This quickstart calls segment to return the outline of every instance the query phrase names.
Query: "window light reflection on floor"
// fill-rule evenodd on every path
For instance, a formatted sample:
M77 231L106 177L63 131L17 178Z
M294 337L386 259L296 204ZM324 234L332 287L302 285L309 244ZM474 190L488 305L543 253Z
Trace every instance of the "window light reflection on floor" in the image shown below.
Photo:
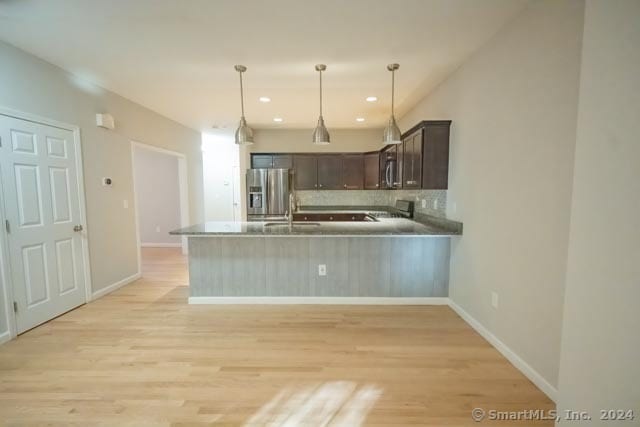
M264 405L246 422L245 426L249 427L266 425L286 427L304 425L356 427L363 424L369 411L382 394L382 390L374 385L366 384L358 387L358 383L347 381L335 381L318 384L286 388L278 393L274 398Z

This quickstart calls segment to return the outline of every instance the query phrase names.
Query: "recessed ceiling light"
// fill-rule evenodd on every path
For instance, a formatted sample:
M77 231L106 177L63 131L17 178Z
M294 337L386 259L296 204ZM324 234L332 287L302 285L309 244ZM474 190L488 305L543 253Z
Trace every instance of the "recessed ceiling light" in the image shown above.
M365 120L365 118L359 117L355 119L357 120L355 121L360 122L364 122Z
M272 121L277 122L283 122L283 118L277 117L276 117L272 119L274 120Z
M259 101L264 103L268 103L271 102L271 98L264 96L263 96L259 98Z
M378 100L379 99L375 96L368 96L366 99L367 102L374 102Z

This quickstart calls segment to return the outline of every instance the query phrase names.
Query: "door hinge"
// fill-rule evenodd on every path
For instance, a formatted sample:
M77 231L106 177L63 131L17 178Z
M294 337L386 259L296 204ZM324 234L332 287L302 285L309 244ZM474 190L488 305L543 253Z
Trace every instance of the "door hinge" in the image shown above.
M18 306L17 302L14 301L13 304L13 309L16 314L18 311Z
M9 220L5 220L5 224L6 232L9 233L10 233L10 224Z

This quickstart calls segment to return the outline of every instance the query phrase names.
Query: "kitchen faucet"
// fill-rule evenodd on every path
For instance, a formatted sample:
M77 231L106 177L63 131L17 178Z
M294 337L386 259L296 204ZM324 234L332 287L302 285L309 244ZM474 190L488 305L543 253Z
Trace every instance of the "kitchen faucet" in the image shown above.
M289 226L292 226L293 218L293 214L295 207L295 202L293 192L289 192L289 202L288 213L287 217Z

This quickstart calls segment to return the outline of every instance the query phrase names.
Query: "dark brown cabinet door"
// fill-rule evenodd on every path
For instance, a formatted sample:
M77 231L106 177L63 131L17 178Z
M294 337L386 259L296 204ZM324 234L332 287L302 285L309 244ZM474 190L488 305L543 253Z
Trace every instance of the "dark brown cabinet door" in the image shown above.
M293 168L293 158L291 155L285 154L274 154L273 157L273 168L276 168L289 169Z
M427 189L448 189L448 183L449 147L449 140L450 126L448 122L444 124L430 125L426 125L424 130L423 153L422 182L422 188Z
M364 189L380 189L380 155L381 154L377 153L364 154Z
M273 157L274 156L270 155L255 154L251 156L251 166L253 169L268 168L273 168Z
M422 142L423 130L420 129L406 137L403 141L404 154L403 169L403 188L420 188L422 185L422 179L421 175L422 167Z
M399 144L395 146L397 165L396 172L394 175L394 188L399 189L403 188L404 158L404 144Z
M293 155L294 177L295 190L313 190L317 189L318 175L318 165L317 156L313 155Z
M363 189L364 185L364 156L361 154L355 154L353 155L344 155L342 161L342 170L343 188L347 190L359 189Z
M317 162L318 189L325 190L332 190L343 189L342 174L342 156L338 155L318 155Z

